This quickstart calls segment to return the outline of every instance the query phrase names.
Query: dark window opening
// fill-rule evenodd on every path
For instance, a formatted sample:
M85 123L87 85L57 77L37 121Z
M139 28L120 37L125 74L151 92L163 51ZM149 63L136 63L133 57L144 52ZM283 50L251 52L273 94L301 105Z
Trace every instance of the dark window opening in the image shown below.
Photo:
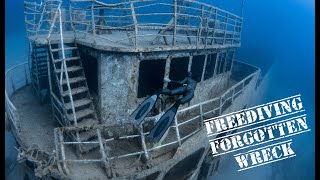
M226 60L226 72L230 71L231 70L232 60L233 62L234 51L229 51L231 52L228 52Z
M193 56L191 70L193 77L193 79L197 81L198 82L200 82L202 77L203 68L205 59L205 55L200 55L196 56Z
M218 73L219 74L220 74L224 72L225 63L226 53L221 53L219 57L219 64L218 68L219 66Z
M188 69L189 61L189 57L182 57L178 58L175 58L171 59L170 70L169 78L172 80L178 81L182 80L186 77ZM170 83L169 82L168 88L171 89L177 87L177 85Z
M213 77L215 68L217 54L216 53L214 54L209 54L207 57L207 61L205 69L204 78L204 80L208 79Z
M92 97L96 96L97 98L98 94L98 67L97 58L94 57L87 54L85 54L79 53L81 54L82 64L84 71L87 83L90 93Z
M165 70L166 60L164 59L160 59L162 60L144 60L140 62L139 73L138 98L146 97L144 96L150 95L159 89L163 88L163 81Z

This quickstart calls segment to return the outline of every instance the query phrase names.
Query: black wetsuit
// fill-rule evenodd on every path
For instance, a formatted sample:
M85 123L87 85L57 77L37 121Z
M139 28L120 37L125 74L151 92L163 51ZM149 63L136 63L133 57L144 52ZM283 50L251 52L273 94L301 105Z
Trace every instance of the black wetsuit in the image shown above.
M197 82L190 77L187 77L181 81L172 81L170 82L182 85L172 90L168 89L163 89L159 91L159 94L174 95L183 95L183 97L176 102L175 105L185 104L186 103L190 101L194 96L194 91L196 87L197 83Z

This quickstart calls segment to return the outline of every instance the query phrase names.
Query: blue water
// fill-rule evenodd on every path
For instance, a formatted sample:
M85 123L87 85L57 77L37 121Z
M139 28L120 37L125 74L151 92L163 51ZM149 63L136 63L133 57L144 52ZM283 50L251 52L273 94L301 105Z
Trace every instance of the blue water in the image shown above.
M314 179L314 132L315 128L314 123L315 120L314 115L315 110L314 105L315 90L314 79L315 48L314 43L315 23L314 19L315 13L314 0L245 0L244 7L244 20L242 36L242 44L237 54L237 60L246 61L258 65L263 69L270 61L274 61L273 71L269 78L272 84L266 88L267 94L263 99L263 103L279 99L301 93L304 106L308 117L307 122L312 130L310 132L293 137L294 147L297 156L291 159L280 162L283 169L279 174L280 179L288 179L292 180L305 179ZM23 4L23 0L5 0L5 68L7 69L15 64L25 61L28 47L24 25ZM264 173L270 169L264 166L259 167L251 171L237 172L236 166L230 166L226 173L220 174L218 179L235 179L232 177L239 177L236 179L256 179L261 177ZM16 155L16 151L10 134L6 133L6 150L5 154L6 162L6 175L9 171L8 166L15 161ZM239 12L239 4L233 5L231 3L240 3L240 0L214 1L223 7L227 5L235 12Z

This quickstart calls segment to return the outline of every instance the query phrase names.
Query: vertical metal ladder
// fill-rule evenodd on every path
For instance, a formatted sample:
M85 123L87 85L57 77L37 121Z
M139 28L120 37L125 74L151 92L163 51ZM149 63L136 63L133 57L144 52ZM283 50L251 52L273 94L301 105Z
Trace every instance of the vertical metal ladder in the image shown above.
M34 44L30 44L30 49L31 53L30 62L31 69L30 69L32 80L32 85L36 92L38 96L42 99L46 95L41 92L48 89L48 77L47 60L47 56L46 45L40 45L33 43Z

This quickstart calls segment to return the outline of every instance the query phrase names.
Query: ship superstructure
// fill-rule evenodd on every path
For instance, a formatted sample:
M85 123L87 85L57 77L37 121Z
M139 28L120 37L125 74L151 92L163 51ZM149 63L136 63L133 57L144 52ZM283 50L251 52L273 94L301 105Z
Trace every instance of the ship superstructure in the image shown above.
M205 179L214 173L219 158L212 158L203 120L245 107L256 90L260 73L260 68L235 60L235 52L241 42L242 17L208 4L192 0L160 0L115 1L112 5L109 1L75 0L64 1L56 0L34 2L25 2L25 18L27 34L30 43L29 61L9 69L6 74L6 112L14 135L20 147L19 158L28 162L38 177L66 179ZM179 109L174 122L159 143L155 144L145 138L151 128L175 99L161 97L155 109L140 128L136 128L128 117L143 100L160 88L171 88L162 78L182 80L188 71L192 71L198 84L193 100Z

